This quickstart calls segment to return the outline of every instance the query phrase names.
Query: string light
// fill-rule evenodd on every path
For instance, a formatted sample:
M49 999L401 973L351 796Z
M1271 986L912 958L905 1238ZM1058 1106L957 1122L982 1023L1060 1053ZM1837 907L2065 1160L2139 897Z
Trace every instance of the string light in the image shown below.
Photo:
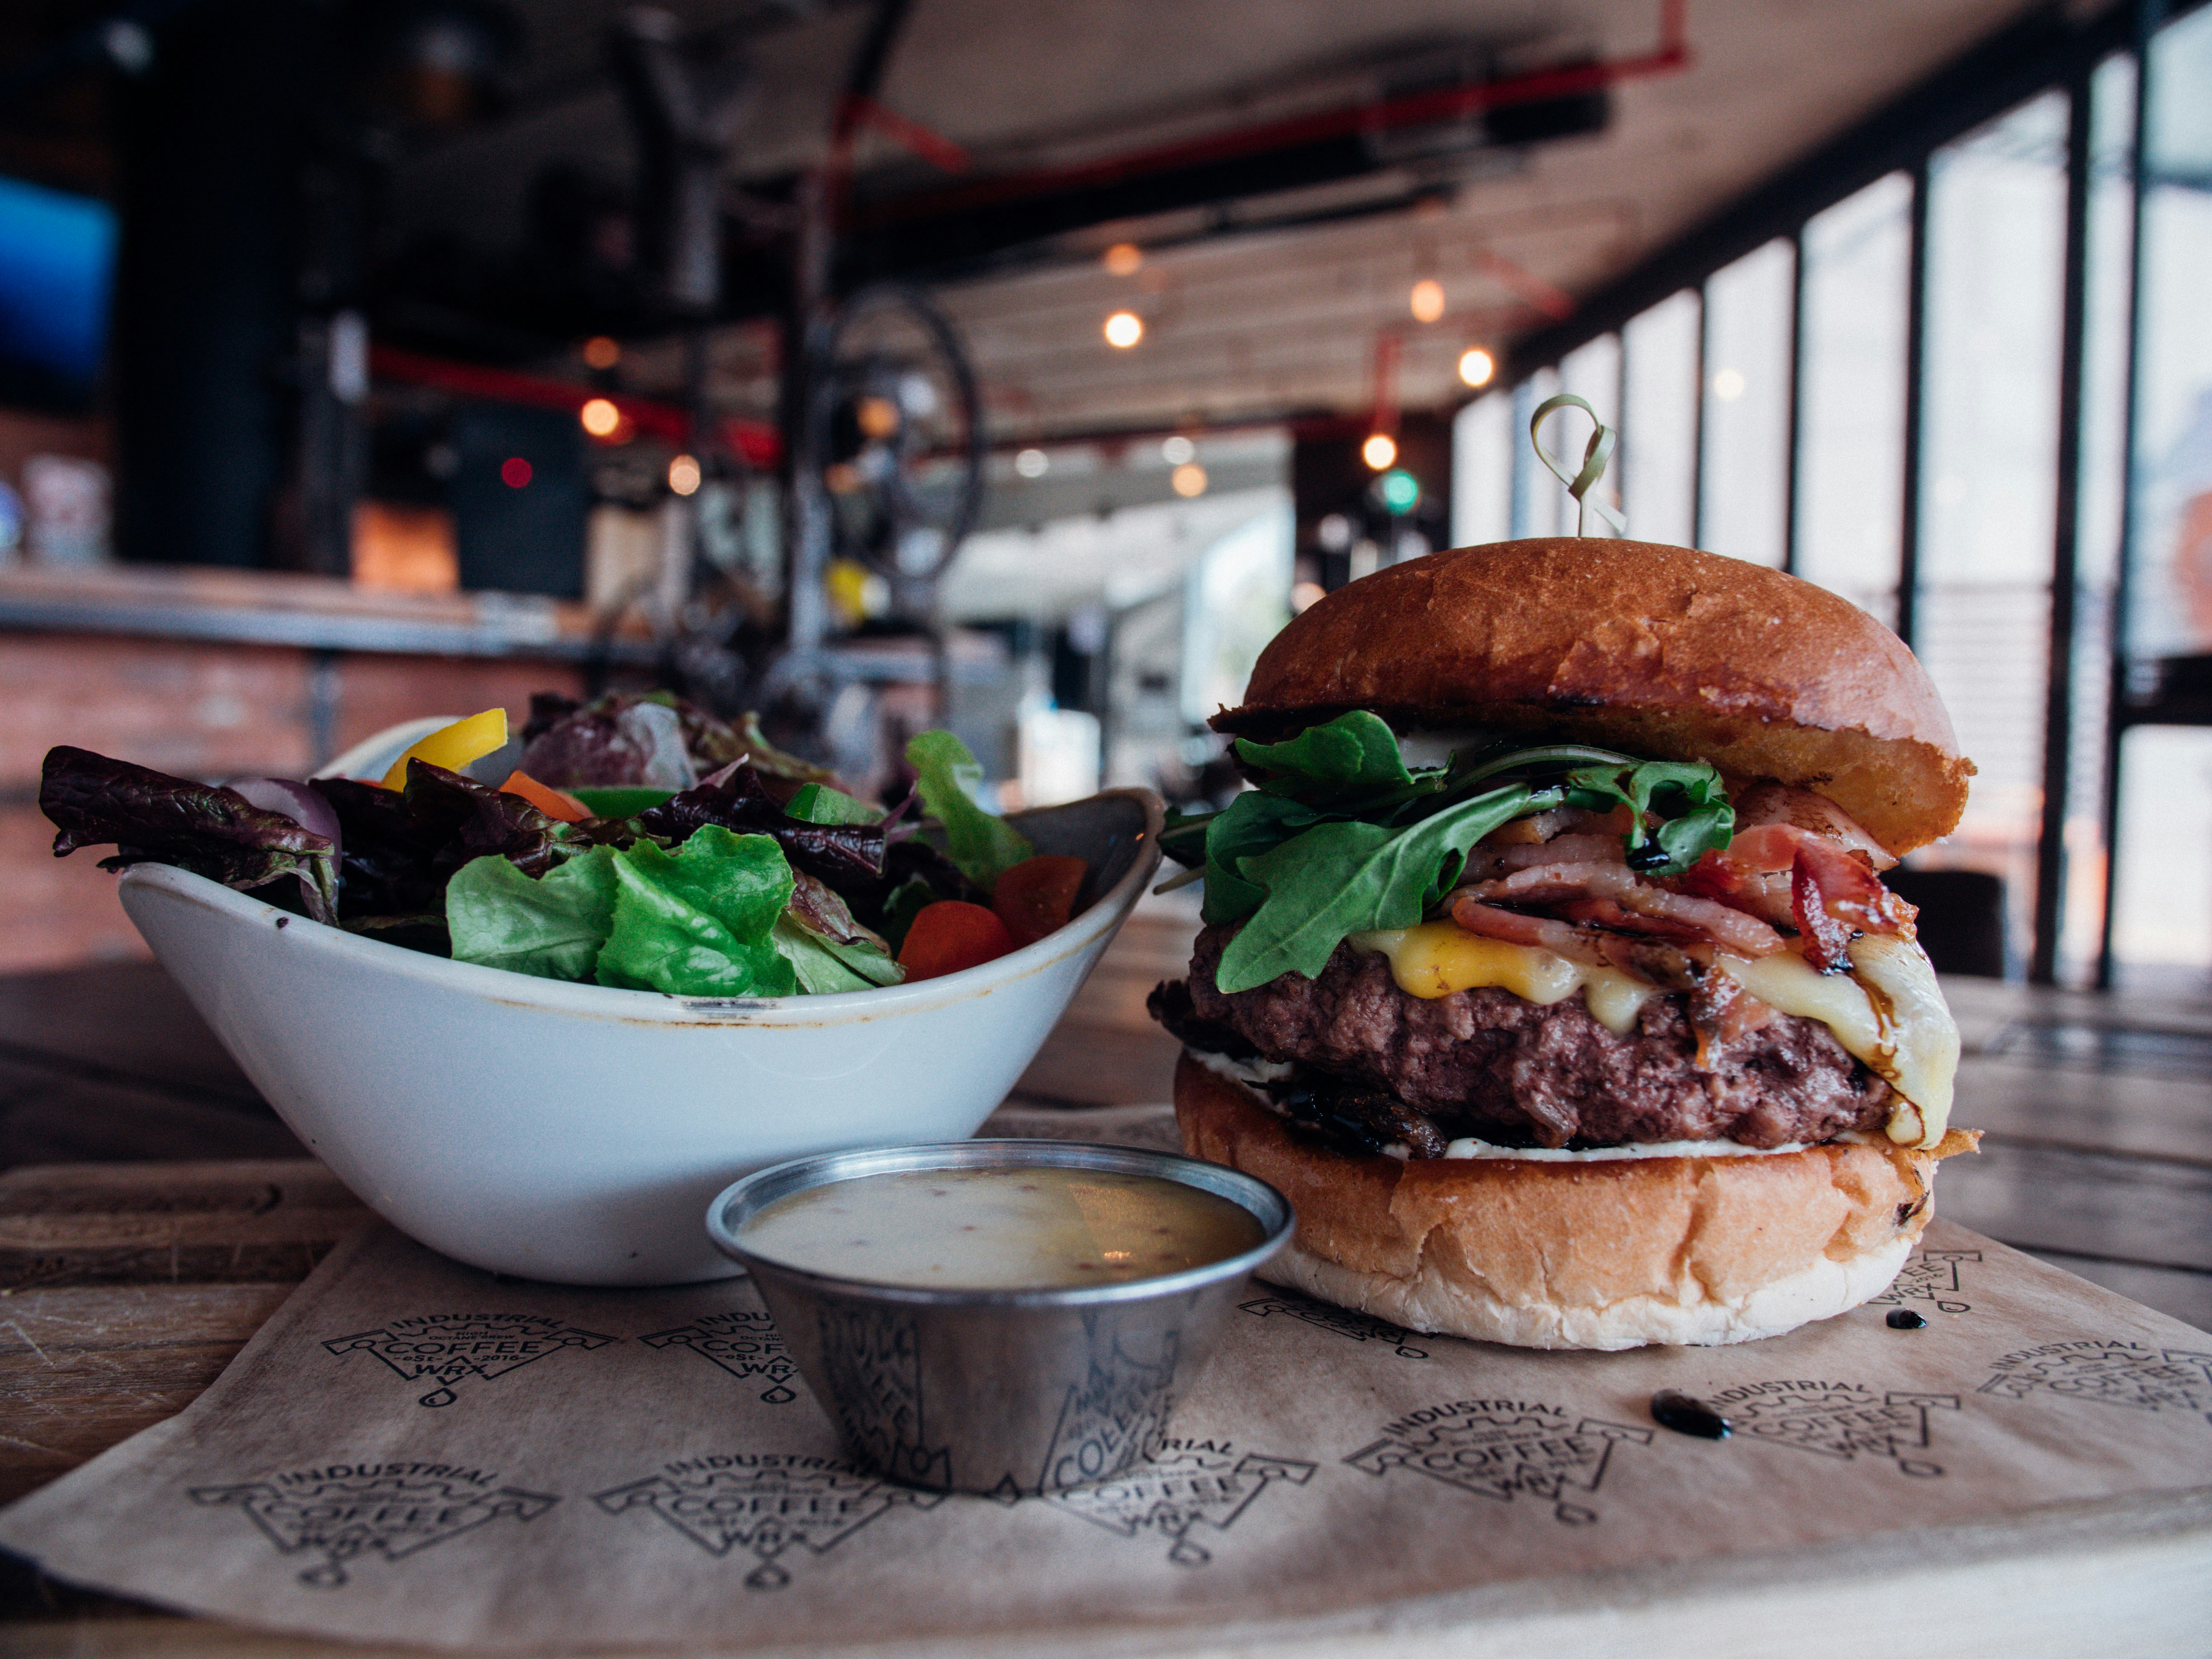
M1207 486L1207 475L1202 467L1194 463L1187 463L1176 467L1170 476L1171 486L1178 495L1187 498L1194 498L1204 493Z
M1187 436L1179 434L1165 438L1161 446L1162 458L1173 465L1179 465L1194 461L1196 451L1194 443Z
M586 340L582 349L582 356L586 365L595 370L606 371L618 365L622 354L620 344L609 336L597 336Z
M507 458L501 465L499 475L502 482L510 488L519 490L527 486L533 475L533 468L526 459L518 456Z
M609 438L616 433L622 423L621 411L611 399L595 398L585 402L579 412L580 422L585 432L594 438Z
M1443 316L1446 307L1446 297L1442 284L1432 278L1423 278L1413 284L1409 297L1409 305L1412 314L1417 321L1425 324L1435 322Z
M702 475L698 459L687 453L679 453L672 459L668 465L666 477L669 489L678 496L690 496L697 491L701 485Z
M1013 459L1013 467L1018 475L1025 479L1035 479L1043 477L1049 469L1049 456L1041 448L1029 447L1018 452Z
M1121 310L1109 315L1103 323L1103 335L1109 343L1115 348L1125 349L1133 347L1142 339L1145 330L1142 319L1133 312Z
M1495 374L1496 365L1492 354L1480 347L1471 347L1462 353L1458 363L1458 374L1463 384L1472 388L1479 388L1488 384Z
M1361 454L1365 464L1373 471L1380 472L1389 469L1397 459L1397 447L1394 439L1385 433L1376 432L1370 435L1362 446Z
M1103 264L1108 273L1115 276L1125 277L1134 274L1142 267L1144 258L1141 249L1135 244L1127 241L1115 243L1106 249L1103 257Z

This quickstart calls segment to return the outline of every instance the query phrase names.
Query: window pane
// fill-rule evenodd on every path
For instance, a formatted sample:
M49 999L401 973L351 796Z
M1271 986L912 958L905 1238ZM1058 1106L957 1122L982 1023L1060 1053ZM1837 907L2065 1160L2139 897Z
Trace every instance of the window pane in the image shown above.
M2140 654L2168 655L2212 652L2212 307L2205 299L2206 272L2212 268L2212 121L2204 89L2212 73L2212 12L2200 11L2162 32L2153 42L2147 91L2150 151L2145 161L2144 258L2138 357L2138 430L2136 567L2131 574L2130 650Z
M1900 550L1910 265L1911 182L1900 173L1881 179L1808 222L1802 237L1805 266L1801 392L1797 573L1893 623Z
M1793 255L1790 243L1778 240L1711 276L1705 289L1705 431L1699 510L1700 544L1711 551L1775 567L1784 562Z
M1515 434L1512 393L1500 390L1477 399L1462 408L1454 422L1454 465L1451 538L1454 546L1474 545L1507 539L1512 533L1512 478Z
M1963 747L1980 769L1960 830L1929 860L1990 869L2007 878L2014 948L2024 953L2033 908L2035 847L2039 829L2055 486L2064 222L2066 101L2057 93L2036 99L1935 155L1929 163L1929 234L1918 648L1951 713Z
M1624 328L1626 407L1616 467L1620 477L1630 537L1650 542L1688 546L1694 538L1698 341L1702 318L1700 296L1696 290L1684 290L1644 312Z

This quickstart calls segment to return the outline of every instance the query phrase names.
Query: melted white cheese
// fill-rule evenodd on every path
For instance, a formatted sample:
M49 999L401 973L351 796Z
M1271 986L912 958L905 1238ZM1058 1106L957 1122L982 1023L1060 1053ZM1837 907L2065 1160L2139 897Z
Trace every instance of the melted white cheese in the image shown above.
M1790 951L1755 959L1719 952L1715 965L1778 1012L1824 1023L1847 1051L1891 1083L1902 1097L1887 1127L1890 1139L1902 1144L1932 1147L1945 1133L1960 1049L1960 1038L1924 953L1914 943L1868 934L1848 947L1853 971L1823 975ZM1582 990L1594 1018L1620 1036L1632 1030L1644 1002L1662 991L1617 970L1576 963L1549 951L1480 937L1442 920L1410 928L1354 934L1353 947L1388 956L1395 983L1410 994L1431 999L1482 986L1501 988L1540 1006L1551 1006Z

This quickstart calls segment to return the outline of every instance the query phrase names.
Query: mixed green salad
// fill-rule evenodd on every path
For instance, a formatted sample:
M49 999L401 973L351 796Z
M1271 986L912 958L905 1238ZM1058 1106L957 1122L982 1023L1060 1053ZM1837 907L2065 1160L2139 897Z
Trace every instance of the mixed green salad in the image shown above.
M750 715L729 724L672 696L611 694L588 702L540 693L521 735L520 763L495 787L464 770L509 746L505 711L493 709L432 732L402 755L381 780L252 778L216 785L179 778L71 747L55 747L45 759L40 805L58 827L55 854L112 843L104 869L150 861L181 867L344 930L471 963L549 978L696 996L760 997L862 990L975 966L1042 937L1071 919L1087 872L1081 859L1039 854L1017 829L975 804L982 769L950 732L923 732L906 746L915 787L889 811L845 791L828 773L771 745Z

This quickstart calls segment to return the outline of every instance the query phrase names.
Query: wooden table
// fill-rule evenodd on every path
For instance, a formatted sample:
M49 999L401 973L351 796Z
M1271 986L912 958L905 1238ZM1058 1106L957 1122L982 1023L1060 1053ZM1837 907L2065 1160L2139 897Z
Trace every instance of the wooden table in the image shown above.
M368 1212L283 1130L158 969L132 965L0 981L0 1503L14 1498L183 1407L208 1384L326 1250ZM2174 1316L2212 1330L2212 1002L2100 998L1961 979L1947 987L1966 1041L1956 1121L1988 1131L1981 1156L1945 1166L1943 1213ZM1017 1099L1034 1104L1100 1105L1164 1100L1176 1048L1144 1016L1145 994L1186 961L1192 920L1165 908L1134 918L1018 1087ZM0 1569L0 1647L23 1653L341 1654L345 1649L238 1632L64 1589L10 1565Z

